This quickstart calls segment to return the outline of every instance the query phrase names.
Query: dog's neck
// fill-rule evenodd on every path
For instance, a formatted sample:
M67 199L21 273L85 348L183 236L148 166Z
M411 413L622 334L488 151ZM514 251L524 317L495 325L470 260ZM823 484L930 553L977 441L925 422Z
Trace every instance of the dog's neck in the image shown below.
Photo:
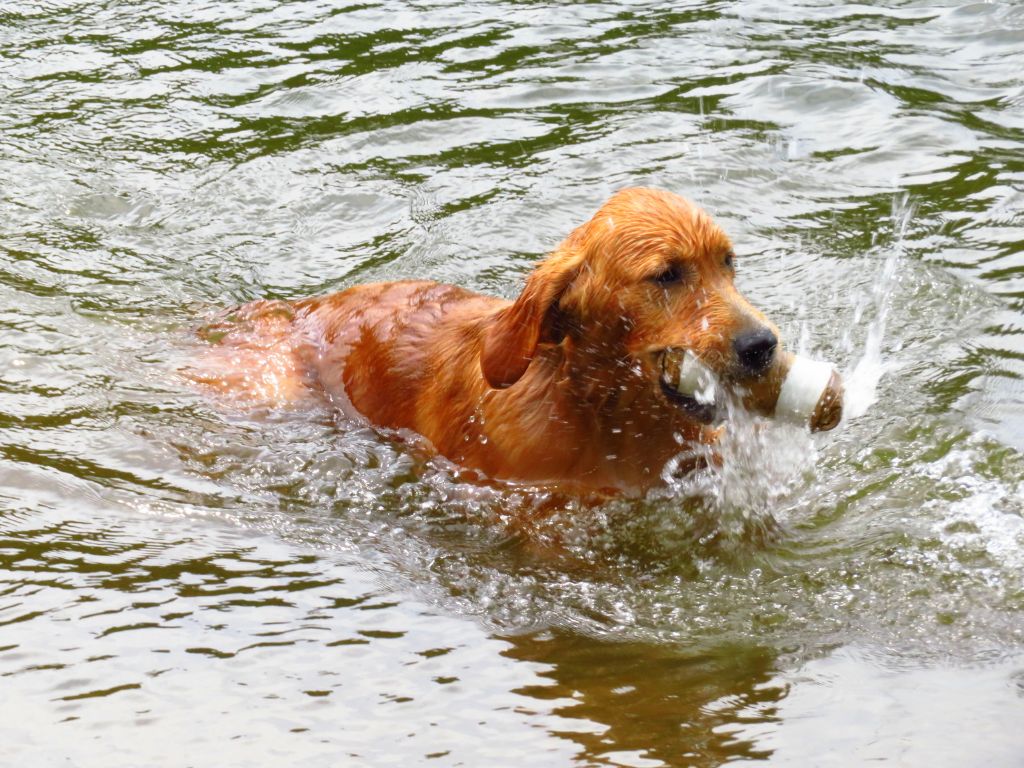
M524 380L507 391L510 400L517 399L515 389L522 385L522 403L539 415L533 435L538 450L550 456L551 463L565 468L562 476L577 477L593 486L643 489L658 484L662 470L670 459L686 449L686 443L702 442L704 427L686 418L679 409L665 400L655 376L645 363L594 341L582 342L568 337L557 345L547 345L539 351Z

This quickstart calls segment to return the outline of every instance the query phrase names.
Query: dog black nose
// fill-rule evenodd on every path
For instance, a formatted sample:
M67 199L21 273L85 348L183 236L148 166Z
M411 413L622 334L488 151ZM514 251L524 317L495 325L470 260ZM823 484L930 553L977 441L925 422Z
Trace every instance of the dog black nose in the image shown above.
M733 344L738 360L744 372L750 375L757 375L763 373L771 363L778 341L774 333L767 328L762 327L757 329L743 332L735 337Z

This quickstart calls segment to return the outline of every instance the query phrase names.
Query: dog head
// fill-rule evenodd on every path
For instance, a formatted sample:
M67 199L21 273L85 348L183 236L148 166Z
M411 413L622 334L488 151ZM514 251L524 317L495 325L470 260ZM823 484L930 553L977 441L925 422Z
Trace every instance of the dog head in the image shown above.
M567 344L592 381L621 375L624 367L642 376L660 396L698 421L711 421L714 409L678 392L664 380L665 357L678 350L689 350L725 384L746 395L747 407L770 415L790 357L781 352L778 329L740 294L734 284L736 257L729 238L700 207L677 195L656 189L633 188L618 192L599 209L592 219L574 231L529 277L523 291L514 304L498 313L484 333L481 368L491 387L509 387L522 376L541 343Z

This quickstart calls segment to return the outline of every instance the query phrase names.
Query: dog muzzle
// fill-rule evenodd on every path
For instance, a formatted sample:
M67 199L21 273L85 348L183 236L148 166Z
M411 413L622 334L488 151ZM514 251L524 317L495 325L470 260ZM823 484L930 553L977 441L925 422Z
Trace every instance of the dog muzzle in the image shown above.
M729 387L739 396L748 409L787 422L807 426L813 431L827 431L837 426L842 419L843 391L841 378L831 364L780 351L770 370L756 380L737 382ZM686 405L692 403L705 411L712 410L723 389L730 382L723 382L689 350L668 350L663 355L662 387L671 390Z

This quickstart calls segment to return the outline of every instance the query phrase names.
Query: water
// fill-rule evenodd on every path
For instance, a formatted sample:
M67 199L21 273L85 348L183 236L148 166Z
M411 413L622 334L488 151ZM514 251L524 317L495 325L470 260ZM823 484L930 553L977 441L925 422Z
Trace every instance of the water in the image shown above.
M776 765L1022 766L1024 699L1024 145L1024 7L996 2L590 4L241 2L207 5L7 2L0 12L0 695L0 756L10 765L507 765L711 766L742 759ZM178 372L196 351L195 328L222 307L259 297L296 298L379 278L426 277L511 296L531 264L621 185L652 184L687 194L712 211L738 244L740 286L801 352L836 361L849 378L853 419L826 436L741 424L724 447L730 460L721 472L678 478L646 500L588 504L458 483L455 469L321 411L242 411L197 392Z

